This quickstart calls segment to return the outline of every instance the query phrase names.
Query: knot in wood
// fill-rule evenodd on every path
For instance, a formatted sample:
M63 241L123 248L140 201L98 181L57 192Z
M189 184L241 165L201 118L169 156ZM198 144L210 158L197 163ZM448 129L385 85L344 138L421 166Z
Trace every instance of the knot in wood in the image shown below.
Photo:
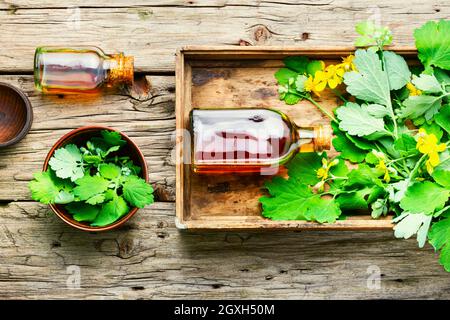
M265 26L264 25L260 25L256 27L254 31L254 38L257 43L260 44L267 42L267 40L271 37L271 33L269 29Z

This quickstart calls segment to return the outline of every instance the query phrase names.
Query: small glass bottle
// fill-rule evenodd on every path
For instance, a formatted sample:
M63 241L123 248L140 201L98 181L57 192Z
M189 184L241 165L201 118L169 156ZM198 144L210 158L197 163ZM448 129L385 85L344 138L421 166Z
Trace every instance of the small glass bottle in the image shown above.
M104 86L109 87L113 87L119 84L130 84L133 82L134 66L134 58L131 56L126 56L122 53L116 54L106 54L98 47L80 48L38 47L35 52L34 65L34 73L35 85L37 89L45 93L65 94L68 93L95 93L100 91Z
M245 173L257 172L265 174L273 174L277 173L279 165L287 162L298 152L311 152L329 149L331 142L331 128L327 126L317 126L306 128L297 127L284 113L269 109L252 109L242 108L240 109L194 109L191 113L191 132L193 141L191 158L193 171L199 173L228 173L232 172Z

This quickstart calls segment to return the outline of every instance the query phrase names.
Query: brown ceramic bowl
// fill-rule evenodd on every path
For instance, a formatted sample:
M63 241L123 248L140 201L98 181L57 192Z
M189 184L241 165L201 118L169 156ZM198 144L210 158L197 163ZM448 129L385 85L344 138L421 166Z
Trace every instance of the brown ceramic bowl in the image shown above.
M33 115L30 101L24 93L12 85L5 83L0 83L0 148L6 147L16 143L22 139L29 131L31 127Z
M48 154L44 162L43 171L48 170L48 162L53 155L56 149L63 147L68 144L74 144L78 146L84 145L91 137L98 136L100 135L100 131L107 130L119 132L127 144L119 150L118 155L128 155L135 164L141 167L141 176L148 183L148 168L144 156L135 143L127 136L123 133L109 127L97 126L87 126L85 127L81 127L66 134L55 143ZM72 215L65 210L63 205L50 204L50 206L55 214L68 224L76 228L86 231L94 231L94 232L110 230L118 227L122 225L132 217L137 212L138 208L133 208L125 215L120 219L109 225L102 227L93 227L87 224L77 221L72 218Z

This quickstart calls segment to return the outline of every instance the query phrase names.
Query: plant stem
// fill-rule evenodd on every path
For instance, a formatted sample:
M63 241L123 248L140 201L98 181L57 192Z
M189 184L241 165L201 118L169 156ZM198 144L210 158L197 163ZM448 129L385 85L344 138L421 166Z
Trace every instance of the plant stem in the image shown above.
M391 160L387 160L390 162L388 163L392 163L403 160L413 157L417 156L415 155L410 155L408 156L407 156Z
M437 217L443 213L450 208L450 206L447 206L437 212L433 214L433 217Z
M412 179L414 179L416 175L418 170L427 156L425 153L417 162L415 166L411 172L409 176L409 180L412 181Z
M310 97L304 96L305 99L309 101L315 106L324 114L333 121L337 123L338 123L337 119L329 112L319 104L313 99Z
M332 92L337 96L345 103L349 102L348 101L338 90L334 89L332 89Z
M341 177L332 175L331 177L325 180L325 182L327 182L331 180L348 180L348 177Z
M398 136L398 128L396 120L396 117L393 108L391 98L391 89L388 80L387 83L389 90L389 98L387 102L387 107L389 111L391 119L392 119L394 126L394 135L396 139ZM388 75L386 69L386 61L384 55L383 48L382 46L380 47L379 45L381 57L383 70L386 76L386 79L388 79Z

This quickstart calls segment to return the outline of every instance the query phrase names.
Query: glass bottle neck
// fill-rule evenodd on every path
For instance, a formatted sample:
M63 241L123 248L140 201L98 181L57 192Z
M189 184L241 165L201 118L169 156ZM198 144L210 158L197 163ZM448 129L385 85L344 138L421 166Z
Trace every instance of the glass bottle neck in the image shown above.
M298 127L294 125L296 133L296 139L298 150L298 152L320 152L325 150L329 150L331 146L331 137L332 135L331 128L327 126L319 125L311 127Z
M134 76L134 58L131 56L126 56L122 53L116 54L106 55L103 68L107 72L106 79L107 85L112 87L118 84L132 84Z

